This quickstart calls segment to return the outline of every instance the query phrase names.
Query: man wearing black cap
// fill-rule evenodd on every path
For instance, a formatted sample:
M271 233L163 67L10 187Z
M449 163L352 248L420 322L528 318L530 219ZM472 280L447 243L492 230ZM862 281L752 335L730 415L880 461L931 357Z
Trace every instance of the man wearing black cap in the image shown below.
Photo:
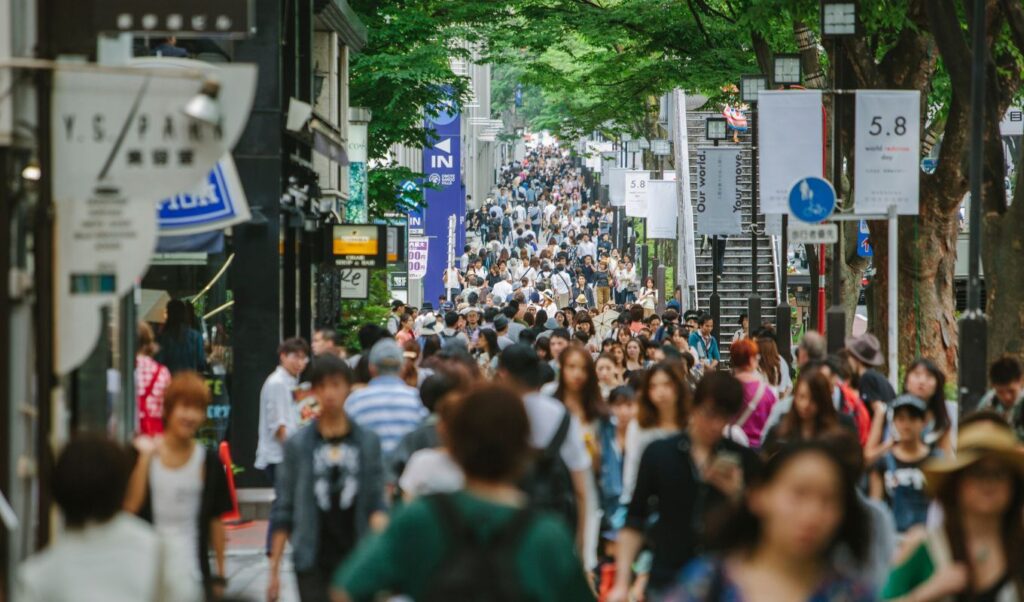
M575 530L578 548L582 549L583 536L585 532L588 505L586 481L591 467L591 460L585 446L582 429L578 420L568 412L562 403L539 392L541 384L541 362L534 349L526 345L515 344L502 351L498 364L498 380L509 385L521 395L531 424L531 445L538 450L548 449L560 437L562 441L558 448L558 457L570 474L570 483L563 483L562 491L572 491L574 508L551 508L564 516L576 523L567 525Z

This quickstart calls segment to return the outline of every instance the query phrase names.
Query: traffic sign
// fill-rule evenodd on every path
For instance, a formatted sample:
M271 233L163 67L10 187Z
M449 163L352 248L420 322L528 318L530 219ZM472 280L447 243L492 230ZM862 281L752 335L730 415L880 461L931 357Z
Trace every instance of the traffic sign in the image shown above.
M867 258L868 257L873 257L873 250L870 241L870 232L866 220L861 220L858 227L857 250L858 256Z
M788 227L789 244L833 244L838 242L838 227L836 223L818 224L813 224L790 221Z
M836 193L831 183L822 178L811 176L799 180L791 187L789 195L789 203L790 213L800 221L814 224L822 222L832 215L836 204Z

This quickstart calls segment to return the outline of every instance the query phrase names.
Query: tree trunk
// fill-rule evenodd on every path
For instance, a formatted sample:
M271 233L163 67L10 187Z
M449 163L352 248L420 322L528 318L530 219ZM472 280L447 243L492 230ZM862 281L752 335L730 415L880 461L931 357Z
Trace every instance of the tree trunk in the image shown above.
M1004 354L1012 354L1024 360L1024 282L1024 169L1020 162L1022 156L1018 153L1017 179L1014 202L1002 212L988 211L984 217L984 230L982 253L987 299L986 313L988 317L988 360L992 361Z

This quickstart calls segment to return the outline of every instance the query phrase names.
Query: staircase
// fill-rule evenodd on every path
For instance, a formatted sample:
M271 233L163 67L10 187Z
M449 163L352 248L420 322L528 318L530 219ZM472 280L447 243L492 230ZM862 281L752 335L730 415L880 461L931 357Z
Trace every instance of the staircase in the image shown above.
M740 136L743 166L738 185L743 197L742 208L744 234L728 237L718 289L721 300L721 312L719 342L723 361L727 361L733 333L739 328L738 317L747 311L748 298L751 293L751 242L750 238L751 174L751 139L749 130ZM758 240L758 290L762 299L762 321L774 322L777 280L772 255L772 238L762 233ZM697 303L701 311L710 311L710 299L712 292L714 250L710 240L704 245L701 238L696 239ZM705 122L708 117L721 116L713 112L687 112L687 121L691 174L692 200L696 200L697 175L695 158L697 147L714 144L705 139ZM760 227L764 228L764 216L760 215L757 220ZM726 141L720 141L720 145L733 146L731 138ZM759 325L751 324L751 329L756 330Z

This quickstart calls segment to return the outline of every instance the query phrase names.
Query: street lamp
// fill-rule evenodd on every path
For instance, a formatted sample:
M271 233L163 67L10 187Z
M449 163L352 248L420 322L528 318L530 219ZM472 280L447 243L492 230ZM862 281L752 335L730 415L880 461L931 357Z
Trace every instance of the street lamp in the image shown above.
M727 123L725 118L715 117L710 117L706 119L705 128L705 139L712 141L716 147L720 141L727 139L728 135L727 130Z
M958 383L959 389L959 405L961 416L975 409L986 387L987 339L987 319L981 307L981 294L980 263L983 192L983 149L986 62L988 57L986 46L986 3L976 2L974 6L971 32L972 38L971 103L970 121L969 166L970 190L969 221L970 232L969 236L967 310L959 322L959 336L960 362Z
M721 319L721 299L718 289L722 268L720 264L719 238L716 234L712 239L712 293L709 300L710 312L714 326L713 335L718 339ZM718 117L708 117L705 122L705 138L717 146L720 140L725 140L728 136L726 119Z
M821 32L823 38L850 36L855 36L860 33L857 20L858 2L854 0L821 0Z
M774 84L783 86L798 85L802 82L802 66L800 54L788 54L784 53L775 55L773 61L773 75L772 79Z
M760 91L768 88L768 84L767 77L762 74L749 74L742 75L739 88L741 101L753 105L757 103Z

